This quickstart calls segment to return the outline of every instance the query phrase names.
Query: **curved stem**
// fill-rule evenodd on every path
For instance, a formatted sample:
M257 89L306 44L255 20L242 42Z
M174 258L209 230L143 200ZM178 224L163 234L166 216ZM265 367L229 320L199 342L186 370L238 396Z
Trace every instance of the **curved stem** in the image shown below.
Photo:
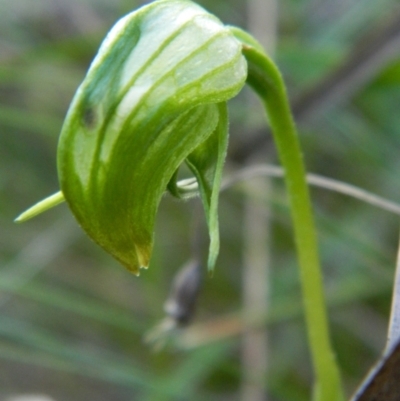
M344 399L341 386L340 375L332 349L329 333L328 322L318 250L316 234L311 205L306 179L306 173L296 130L292 117L283 80L277 68L271 60L266 56L261 47L250 35L236 28L231 28L235 35L243 44L243 53L247 60L249 69L247 82L257 93L261 98L268 115L281 162L285 172L285 176L294 228L295 239L298 256L308 336L316 378L316 385L314 391L314 401L338 401Z

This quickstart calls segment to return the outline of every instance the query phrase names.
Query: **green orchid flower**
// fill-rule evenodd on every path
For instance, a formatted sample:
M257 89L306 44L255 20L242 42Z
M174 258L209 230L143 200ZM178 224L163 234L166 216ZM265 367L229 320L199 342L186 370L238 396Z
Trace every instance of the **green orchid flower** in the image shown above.
M314 401L343 401L339 372L331 348L315 229L302 156L283 81L278 69L254 38L240 29L223 25L217 18L189 0L158 0L127 15L112 28L101 46L71 104L62 129L58 147L58 172L61 191L40 202L18 217L16 221L24 221L60 203L65 200L79 223L90 237L131 271L138 274L140 268L148 266L152 251L155 216L163 194L167 191L181 199L199 193L203 204L210 234L209 271L213 270L219 250L218 220L217 216L218 196L228 139L228 122L227 101L238 93L247 82L260 97L267 113L285 175L297 249L309 340L316 377ZM186 163L194 174L194 179L177 182L177 171L182 163Z
M90 237L131 271L137 274L140 267L148 267L153 244L153 234L156 212L166 187L177 197L186 197L198 188L203 201L211 236L209 268L213 269L219 248L217 213L218 193L227 146L228 124L226 101L236 95L246 82L247 66L240 43L219 20L194 3L180 0L163 0L147 5L121 19L111 30L101 46L72 102L63 126L58 147L58 170L61 192L38 204L18 220L23 220L65 199L79 223ZM176 184L176 171L185 160L197 179L195 187Z

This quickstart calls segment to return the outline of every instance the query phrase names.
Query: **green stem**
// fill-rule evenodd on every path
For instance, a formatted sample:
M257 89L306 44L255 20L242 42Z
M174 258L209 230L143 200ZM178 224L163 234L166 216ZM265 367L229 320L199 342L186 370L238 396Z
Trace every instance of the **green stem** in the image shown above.
M306 173L295 125L293 121L283 80L276 66L265 54L259 44L246 33L236 28L231 28L235 35L243 44L243 53L247 60L249 69L247 82L257 93L261 98L268 115L281 162L283 166L290 204L299 263L308 336L316 379L316 385L314 391L314 401L339 401L344 399L339 370L336 363L330 340L326 306L318 251L316 234L309 193L306 181Z

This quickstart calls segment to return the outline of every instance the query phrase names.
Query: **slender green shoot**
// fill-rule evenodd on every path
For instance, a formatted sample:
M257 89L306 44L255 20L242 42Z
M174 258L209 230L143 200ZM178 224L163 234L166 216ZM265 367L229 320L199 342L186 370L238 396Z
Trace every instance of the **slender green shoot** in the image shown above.
M19 215L14 221L18 223L24 222L32 218L65 201L64 194L60 191L48 197L37 203Z

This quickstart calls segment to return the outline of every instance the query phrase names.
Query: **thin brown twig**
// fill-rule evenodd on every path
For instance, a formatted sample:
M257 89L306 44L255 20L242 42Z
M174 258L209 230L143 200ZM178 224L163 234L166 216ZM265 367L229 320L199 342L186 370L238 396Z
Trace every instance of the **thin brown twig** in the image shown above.
M311 185L346 195L395 214L400 215L400 204L389 200L365 190L350 184L330 178L315 174L309 173L307 176L307 182ZM242 169L236 173L225 179L221 187L221 191L226 190L241 181L253 178L259 176L265 176L283 178L284 172L280 166L266 165L256 165Z

